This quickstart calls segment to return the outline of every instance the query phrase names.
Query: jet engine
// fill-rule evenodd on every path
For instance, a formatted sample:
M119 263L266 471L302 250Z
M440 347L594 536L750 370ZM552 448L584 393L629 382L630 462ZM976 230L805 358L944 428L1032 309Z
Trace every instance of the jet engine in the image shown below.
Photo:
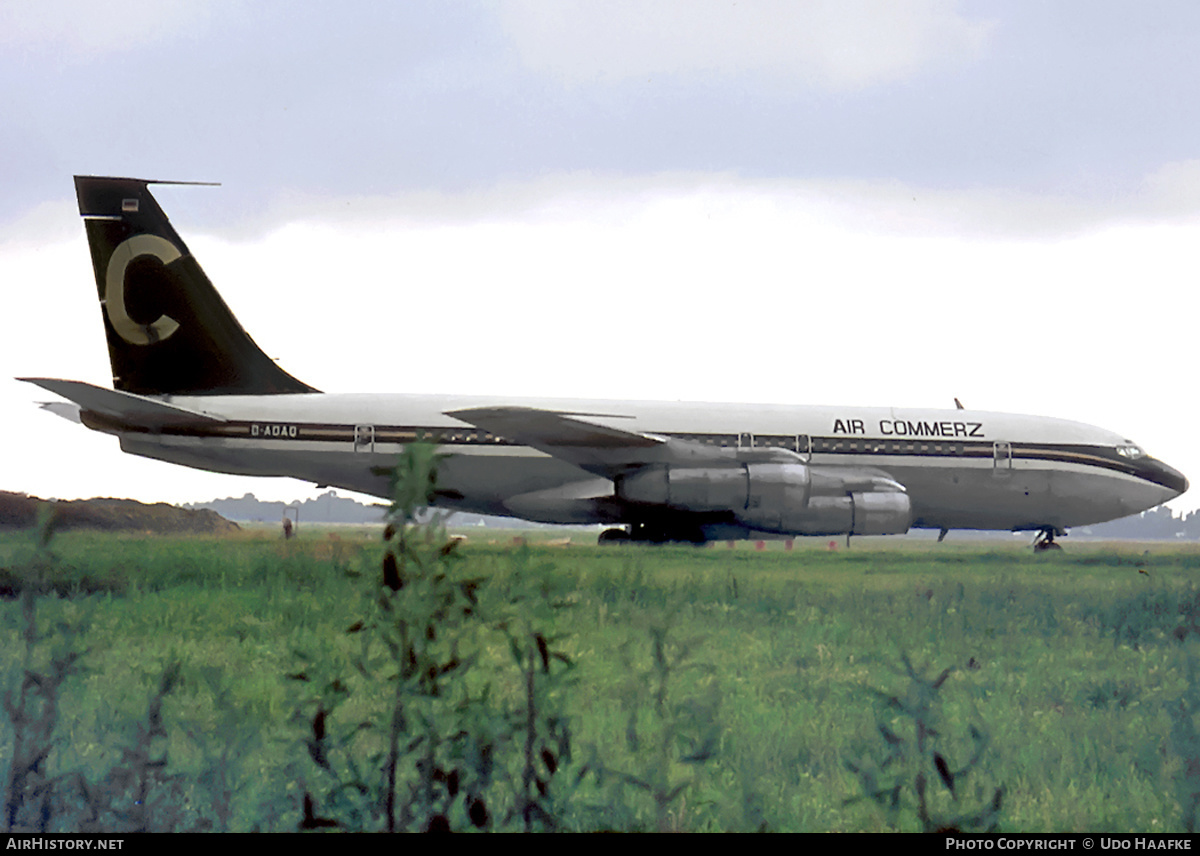
M864 535L901 534L908 530L911 520L911 504L904 487L881 471L815 468L801 463L748 463L735 466L702 468L666 466L647 467L617 480L617 496L626 502L662 506L685 512L729 512L743 525L759 531L786 534L817 535L851 534Z

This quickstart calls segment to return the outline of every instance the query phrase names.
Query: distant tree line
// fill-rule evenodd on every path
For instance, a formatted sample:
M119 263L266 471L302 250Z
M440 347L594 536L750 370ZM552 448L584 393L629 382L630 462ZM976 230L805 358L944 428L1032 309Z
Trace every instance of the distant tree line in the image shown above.
M228 520L244 522L277 523L281 521L285 508L298 508L300 523L372 524L384 522L389 505L381 503L366 504L350 498L338 496L334 490L330 490L317 497L288 503L280 501L261 501L250 492L240 497L230 497L197 503L188 503L181 507L188 509L210 509ZM540 528L548 525L527 522L516 519L458 512L451 515L446 524L457 527L485 525L500 528Z
M1177 517L1172 510L1163 505L1141 513L1113 521L1072 530L1073 534L1109 539L1158 540L1200 540L1200 510L1183 513Z
M184 504L185 509L211 509L227 519L246 522L280 522L286 508L299 508L300 521L327 523L382 523L387 509L386 505L379 504L367 505L346 497L340 497L331 489L320 496L299 502L261 501L250 492L239 498L229 497L205 502Z
M260 501L250 492L239 498L214 499L208 502L185 504L183 508L212 510L229 520L249 522L279 522L285 507L299 507L300 520L305 522L359 524L382 523L388 507L382 504L365 504L347 497L341 497L331 490L317 497L293 503ZM1145 512L1107 523L1071 529L1073 535L1103 539L1154 540L1200 540L1200 510L1175 515L1170 508L1160 506ZM511 518L455 513L449 521L450 525L458 527L480 525L507 528L538 528L542 526Z

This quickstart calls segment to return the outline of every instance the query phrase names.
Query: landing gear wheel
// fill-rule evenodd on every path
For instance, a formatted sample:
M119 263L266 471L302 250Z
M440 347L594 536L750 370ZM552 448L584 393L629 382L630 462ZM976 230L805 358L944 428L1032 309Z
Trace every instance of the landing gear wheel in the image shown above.
M600 534L600 543L633 543L658 545L671 544L688 544L696 546L705 546L708 542L703 529L698 526L680 526L670 527L655 523L634 523L627 529L609 529Z
M1057 551L1061 551L1061 546L1055 540L1057 530L1050 527L1046 527L1041 530L1035 538L1033 544L1034 552Z
M630 535L625 529L619 528L611 528L602 531L599 536L598 541L599 545L626 543L630 540Z

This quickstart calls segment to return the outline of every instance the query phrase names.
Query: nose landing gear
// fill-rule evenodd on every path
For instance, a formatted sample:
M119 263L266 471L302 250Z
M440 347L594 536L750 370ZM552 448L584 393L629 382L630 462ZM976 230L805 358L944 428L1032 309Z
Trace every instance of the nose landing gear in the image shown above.
M1054 551L1058 551L1063 548L1055 541L1056 536L1067 534L1062 530L1051 526L1046 526L1041 528L1035 537L1032 545L1035 552Z

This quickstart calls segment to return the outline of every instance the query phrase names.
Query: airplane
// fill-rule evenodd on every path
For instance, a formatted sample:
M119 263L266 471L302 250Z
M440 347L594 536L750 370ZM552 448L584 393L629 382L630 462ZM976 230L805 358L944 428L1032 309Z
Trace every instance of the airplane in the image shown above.
M1134 514L1170 500L1188 490L1187 478L1128 439L1104 429L1060 419L962 409L948 410L585 400L542 400L434 395L324 393L290 375L262 352L235 318L150 192L150 185L186 183L84 176L74 178L95 272L113 376L113 389L62 379L22 378L68 400L46 408L117 437L124 452L214 472L289 477L388 498L392 468L405 444L428 441L445 453L434 501L439 508L561 524L603 524L600 542L704 542L730 539L903 534L911 529L961 529L1035 532L1035 547L1052 549L1065 530Z

